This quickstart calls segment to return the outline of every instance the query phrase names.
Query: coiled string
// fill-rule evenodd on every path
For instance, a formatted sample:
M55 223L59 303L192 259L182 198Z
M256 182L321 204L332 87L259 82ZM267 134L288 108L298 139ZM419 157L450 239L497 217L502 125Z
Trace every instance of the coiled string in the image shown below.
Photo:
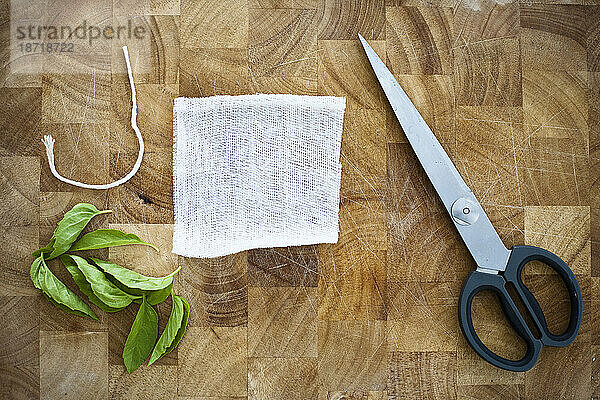
M52 173L57 179L68 184L83 188L92 189L109 189L120 185L126 182L136 174L142 162L144 150L144 143L143 138L137 124L137 110L136 93L127 46L122 47L126 63L131 90L132 98L131 125L137 136L139 144L139 151L137 159L132 169L127 175L120 179L111 183L105 184L88 184L72 180L64 177L59 174L56 169L54 159L54 147L55 139L50 135L45 135L41 142L45 145L49 166Z

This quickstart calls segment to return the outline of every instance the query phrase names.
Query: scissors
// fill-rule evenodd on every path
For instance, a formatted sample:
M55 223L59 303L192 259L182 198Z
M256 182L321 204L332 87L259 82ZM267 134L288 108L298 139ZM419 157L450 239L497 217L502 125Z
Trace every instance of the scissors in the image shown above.
M415 153L477 265L476 270L469 273L460 293L458 318L463 333L470 345L478 355L495 366L512 371L525 371L531 369L537 360L543 346L562 347L569 345L578 334L582 317L582 301L580 287L573 273L563 260L547 250L532 246L514 246L509 250L504 245L478 201L412 102L382 61L359 33L359 38L377 78ZM528 344L526 353L520 360L511 360L496 354L483 344L475 331L471 313L472 301L475 295L482 290L494 291L498 296L504 313L516 332ZM570 299L570 320L566 331L558 335L551 333L540 305L521 279L521 273L524 265L533 260L539 261L554 269L565 283ZM507 288L512 288L524 307L525 317L516 305ZM530 320L531 329L525 321Z

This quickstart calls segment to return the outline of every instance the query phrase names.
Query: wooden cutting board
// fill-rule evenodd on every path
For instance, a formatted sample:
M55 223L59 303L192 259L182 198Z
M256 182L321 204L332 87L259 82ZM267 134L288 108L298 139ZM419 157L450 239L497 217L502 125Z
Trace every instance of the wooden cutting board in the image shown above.
M142 168L129 183L108 191L81 190L58 182L50 173L39 138L46 133L56 137L57 170L71 178L99 184L125 176L135 161L138 146L129 124L130 94L122 57L117 50L110 59L113 74L50 74L16 75L6 60L1 64L0 151L0 397L10 399L370 399L587 399L600 393L598 369L600 292L600 4L595 0L534 1L451 0L139 0L102 7L89 3L81 18L121 20L131 13L151 31L150 70L136 74L140 127L147 144ZM258 92L345 96L347 100L341 159L343 166L340 212L340 238L338 244L255 250L213 260L186 259L172 254L172 101L175 97ZM510 373L485 364L467 345L457 324L457 299L463 279L475 267L392 114L357 40L359 31L386 62L423 115L490 216L505 244L541 245L564 258L578 277L583 292L584 316L579 338L568 348L544 350L535 368L525 373ZM136 308L91 322L56 310L35 291L28 277L32 251L47 242L57 221L75 204L86 201L115 212L95 221L92 227L113 227L135 233L161 248L159 256L146 248L121 248L96 254L147 273L161 275L183 266L176 288L191 304L190 326L178 350L154 365L127 375L121 361L122 348ZM490 295L477 297L473 313L483 342L504 355L517 357L525 349L500 314L499 302ZM554 330L564 327L568 301L559 281L543 267L533 264L523 276L540 301ZM170 311L166 303L158 309L162 328ZM71 282L57 264L50 267L66 282ZM6 55L8 33L1 38Z

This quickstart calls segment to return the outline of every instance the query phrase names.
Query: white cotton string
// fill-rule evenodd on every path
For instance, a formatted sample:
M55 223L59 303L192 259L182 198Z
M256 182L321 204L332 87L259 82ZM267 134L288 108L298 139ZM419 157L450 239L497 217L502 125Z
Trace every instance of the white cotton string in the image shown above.
M41 141L45 145L49 166L52 173L56 178L63 182L76 186L89 189L109 189L120 185L126 182L136 174L141 164L144 151L144 142L136 121L137 113L136 93L127 46L122 47L126 63L131 90L132 98L131 125L137 136L139 144L139 150L138 157L132 170L125 176L118 180L108 184L88 184L76 181L63 177L57 172L54 161L54 147L55 139L50 135L45 135Z

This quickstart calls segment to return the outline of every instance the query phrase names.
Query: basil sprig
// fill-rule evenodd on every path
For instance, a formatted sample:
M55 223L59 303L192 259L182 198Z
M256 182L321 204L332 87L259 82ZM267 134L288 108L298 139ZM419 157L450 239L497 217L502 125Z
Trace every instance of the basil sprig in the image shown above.
M33 283L52 304L66 312L80 316L98 320L96 314L84 301L53 274L45 262L58 257L73 279L78 288L93 304L102 310L109 313L121 311L133 302L140 305L123 350L123 360L128 372L135 371L150 355L149 366L177 347L186 329L189 315L189 306L185 299L173 293L174 276L179 272L180 268L165 277L149 277L108 261L92 258L87 259L67 252L96 249L136 244L149 246L158 251L156 247L141 240L138 236L111 229L99 229L85 234L79 238L83 230L93 217L110 212L110 210L101 211L91 204L80 203L67 212L58 225L48 244L32 254L35 258L30 269L30 276ZM158 316L153 306L165 301L170 295L173 300L172 311L164 331L158 340Z

